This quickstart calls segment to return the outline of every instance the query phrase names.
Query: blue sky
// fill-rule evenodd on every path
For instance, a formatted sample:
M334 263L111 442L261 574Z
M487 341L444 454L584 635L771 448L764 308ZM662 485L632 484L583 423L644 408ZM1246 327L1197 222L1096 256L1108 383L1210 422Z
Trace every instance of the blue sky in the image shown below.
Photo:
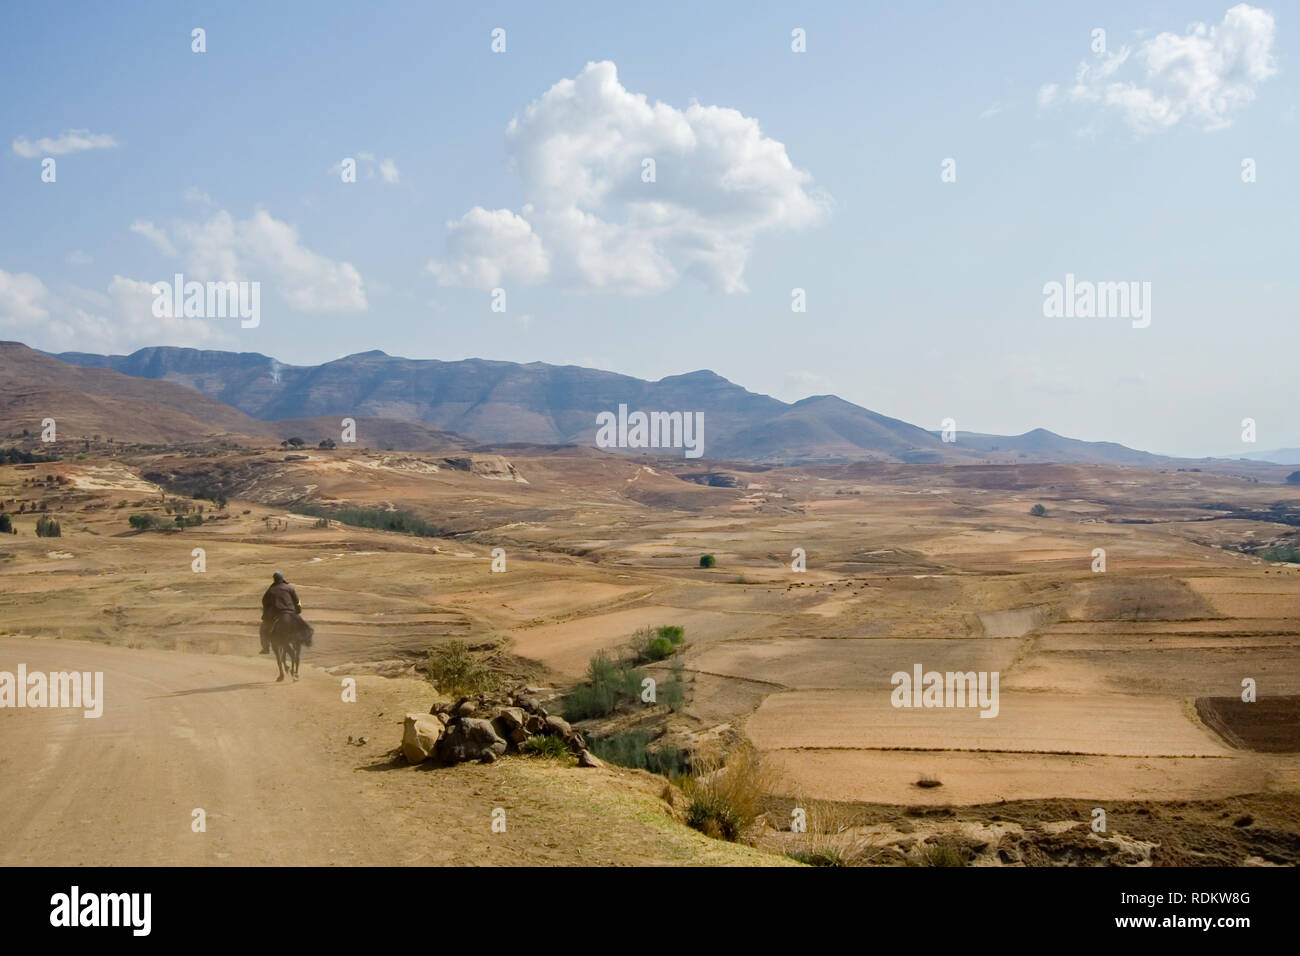
M1015 434L1035 427L1167 453L1203 455L1300 445L1294 402L1300 269L1294 266L1300 147L1295 74L1296 24L1288 8L1217 3L778 4L131 3L104 5L51 3L0 8L0 336L51 350L128 352L145 345L178 344L260 352L303 365L375 348L403 356L579 363L651 378L704 368L786 401L828 392L932 429L951 416L961 429ZM147 287L180 271L189 279L260 281L262 321L154 318ZM1044 317L1043 286L1070 273L1082 280L1151 282L1151 320ZM1239 441L1244 417L1257 420L1257 445ZM656 182L641 181L642 154L656 159ZM357 160L357 182L340 181L342 158ZM206 53L191 52L192 28L206 30ZM792 289L806 290L807 312L791 312ZM492 288L506 289L506 311L491 311ZM956 182L941 182L941 162L956 160ZM41 182L45 157L56 160L56 182ZM793 29L806 31L806 53L791 50ZM1244 158L1255 160L1256 182L1241 181ZM490 49L496 27L505 29L505 53ZM1106 30L1104 52L1093 51L1095 28Z

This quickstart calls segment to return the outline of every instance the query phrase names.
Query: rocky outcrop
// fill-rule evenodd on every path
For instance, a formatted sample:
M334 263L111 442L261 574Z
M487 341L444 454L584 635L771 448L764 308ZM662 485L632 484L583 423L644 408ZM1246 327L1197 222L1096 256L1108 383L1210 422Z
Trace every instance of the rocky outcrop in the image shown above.
M585 738L560 716L549 713L545 705L554 696L544 688L519 687L497 698L486 695L460 697L455 702L434 704L429 714L407 714L401 749L409 763L419 763L432 758L445 765L470 761L490 762L507 753L518 753L530 736L552 736L560 739L582 767L600 767L605 765L588 750Z
M488 762L505 753L508 745L496 732L491 721L472 717L461 717L448 724L446 732L438 743L437 752L438 759L445 764L477 760Z
M450 469L468 472L483 478L513 481L526 484L527 482L511 462L499 455L467 455L444 458L442 463Z

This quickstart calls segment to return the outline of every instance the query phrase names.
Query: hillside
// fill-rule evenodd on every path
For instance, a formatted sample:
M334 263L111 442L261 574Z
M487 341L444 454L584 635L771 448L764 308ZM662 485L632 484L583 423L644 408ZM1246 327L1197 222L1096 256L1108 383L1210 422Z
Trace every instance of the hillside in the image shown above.
M275 431L271 426L202 393L175 383L139 378L108 369L73 366L15 342L0 342L0 435L17 436L25 429L36 435L44 418L55 419L61 440L99 435L120 441L157 442L190 442L219 436L270 437Z

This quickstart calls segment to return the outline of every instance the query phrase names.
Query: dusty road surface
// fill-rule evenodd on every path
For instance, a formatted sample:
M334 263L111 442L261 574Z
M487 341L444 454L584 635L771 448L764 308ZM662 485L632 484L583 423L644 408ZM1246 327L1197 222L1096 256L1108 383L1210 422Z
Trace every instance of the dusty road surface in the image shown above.
M297 684L276 684L273 661L106 647L78 642L0 638L0 669L13 673L21 662L31 671L102 671L105 701L101 718L85 718L81 710L0 708L0 864L189 865L225 862L251 864L402 863L409 858L391 809L380 805L350 766L337 762L321 738L329 725L351 717L343 710L366 705L343 703L339 680L317 672L305 673ZM191 830L196 807L206 811L206 834Z
M652 778L637 771L593 770L523 757L449 768L412 767L392 758L406 711L427 711L432 688L418 681L357 676L357 702L343 702L342 679L304 665L299 683L275 683L275 663L266 657L235 657L0 636L0 671L98 671L104 673L103 715L86 719L80 709L0 708L0 865L408 865L531 864L535 865L774 864L788 860L707 838L668 819L656 798ZM492 812L506 811L507 832L492 831ZM192 831L195 808L206 812L206 833ZM348 744L348 736L369 738L360 746Z

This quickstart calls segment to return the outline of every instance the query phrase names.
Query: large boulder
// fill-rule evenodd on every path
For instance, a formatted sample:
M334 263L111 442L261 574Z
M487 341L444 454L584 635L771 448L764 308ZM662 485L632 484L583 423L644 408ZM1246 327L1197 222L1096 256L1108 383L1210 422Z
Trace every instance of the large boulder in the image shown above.
M490 721L479 718L462 718L450 724L438 744L437 755L444 763L452 763L483 759L485 753L490 751L495 757L506 753L507 742L499 736Z
M527 693L519 695L515 695L515 705L530 713L545 717L548 713L539 696Z
M570 724L562 718L557 715L550 715L545 718L545 726L544 733L567 739L572 735L572 728Z
M405 718L401 748L403 754L410 764L417 764L423 762L433 753L444 732L443 723L435 716L424 714L407 714Z
M524 728L526 717L525 713L522 709L514 707L503 707L497 709L496 715L491 718L493 728L499 736L515 746L510 749L515 749L526 740L529 735Z
M513 707L507 706L499 709L498 717L503 721L504 726L511 730L524 727L527 715L524 710L518 707Z

